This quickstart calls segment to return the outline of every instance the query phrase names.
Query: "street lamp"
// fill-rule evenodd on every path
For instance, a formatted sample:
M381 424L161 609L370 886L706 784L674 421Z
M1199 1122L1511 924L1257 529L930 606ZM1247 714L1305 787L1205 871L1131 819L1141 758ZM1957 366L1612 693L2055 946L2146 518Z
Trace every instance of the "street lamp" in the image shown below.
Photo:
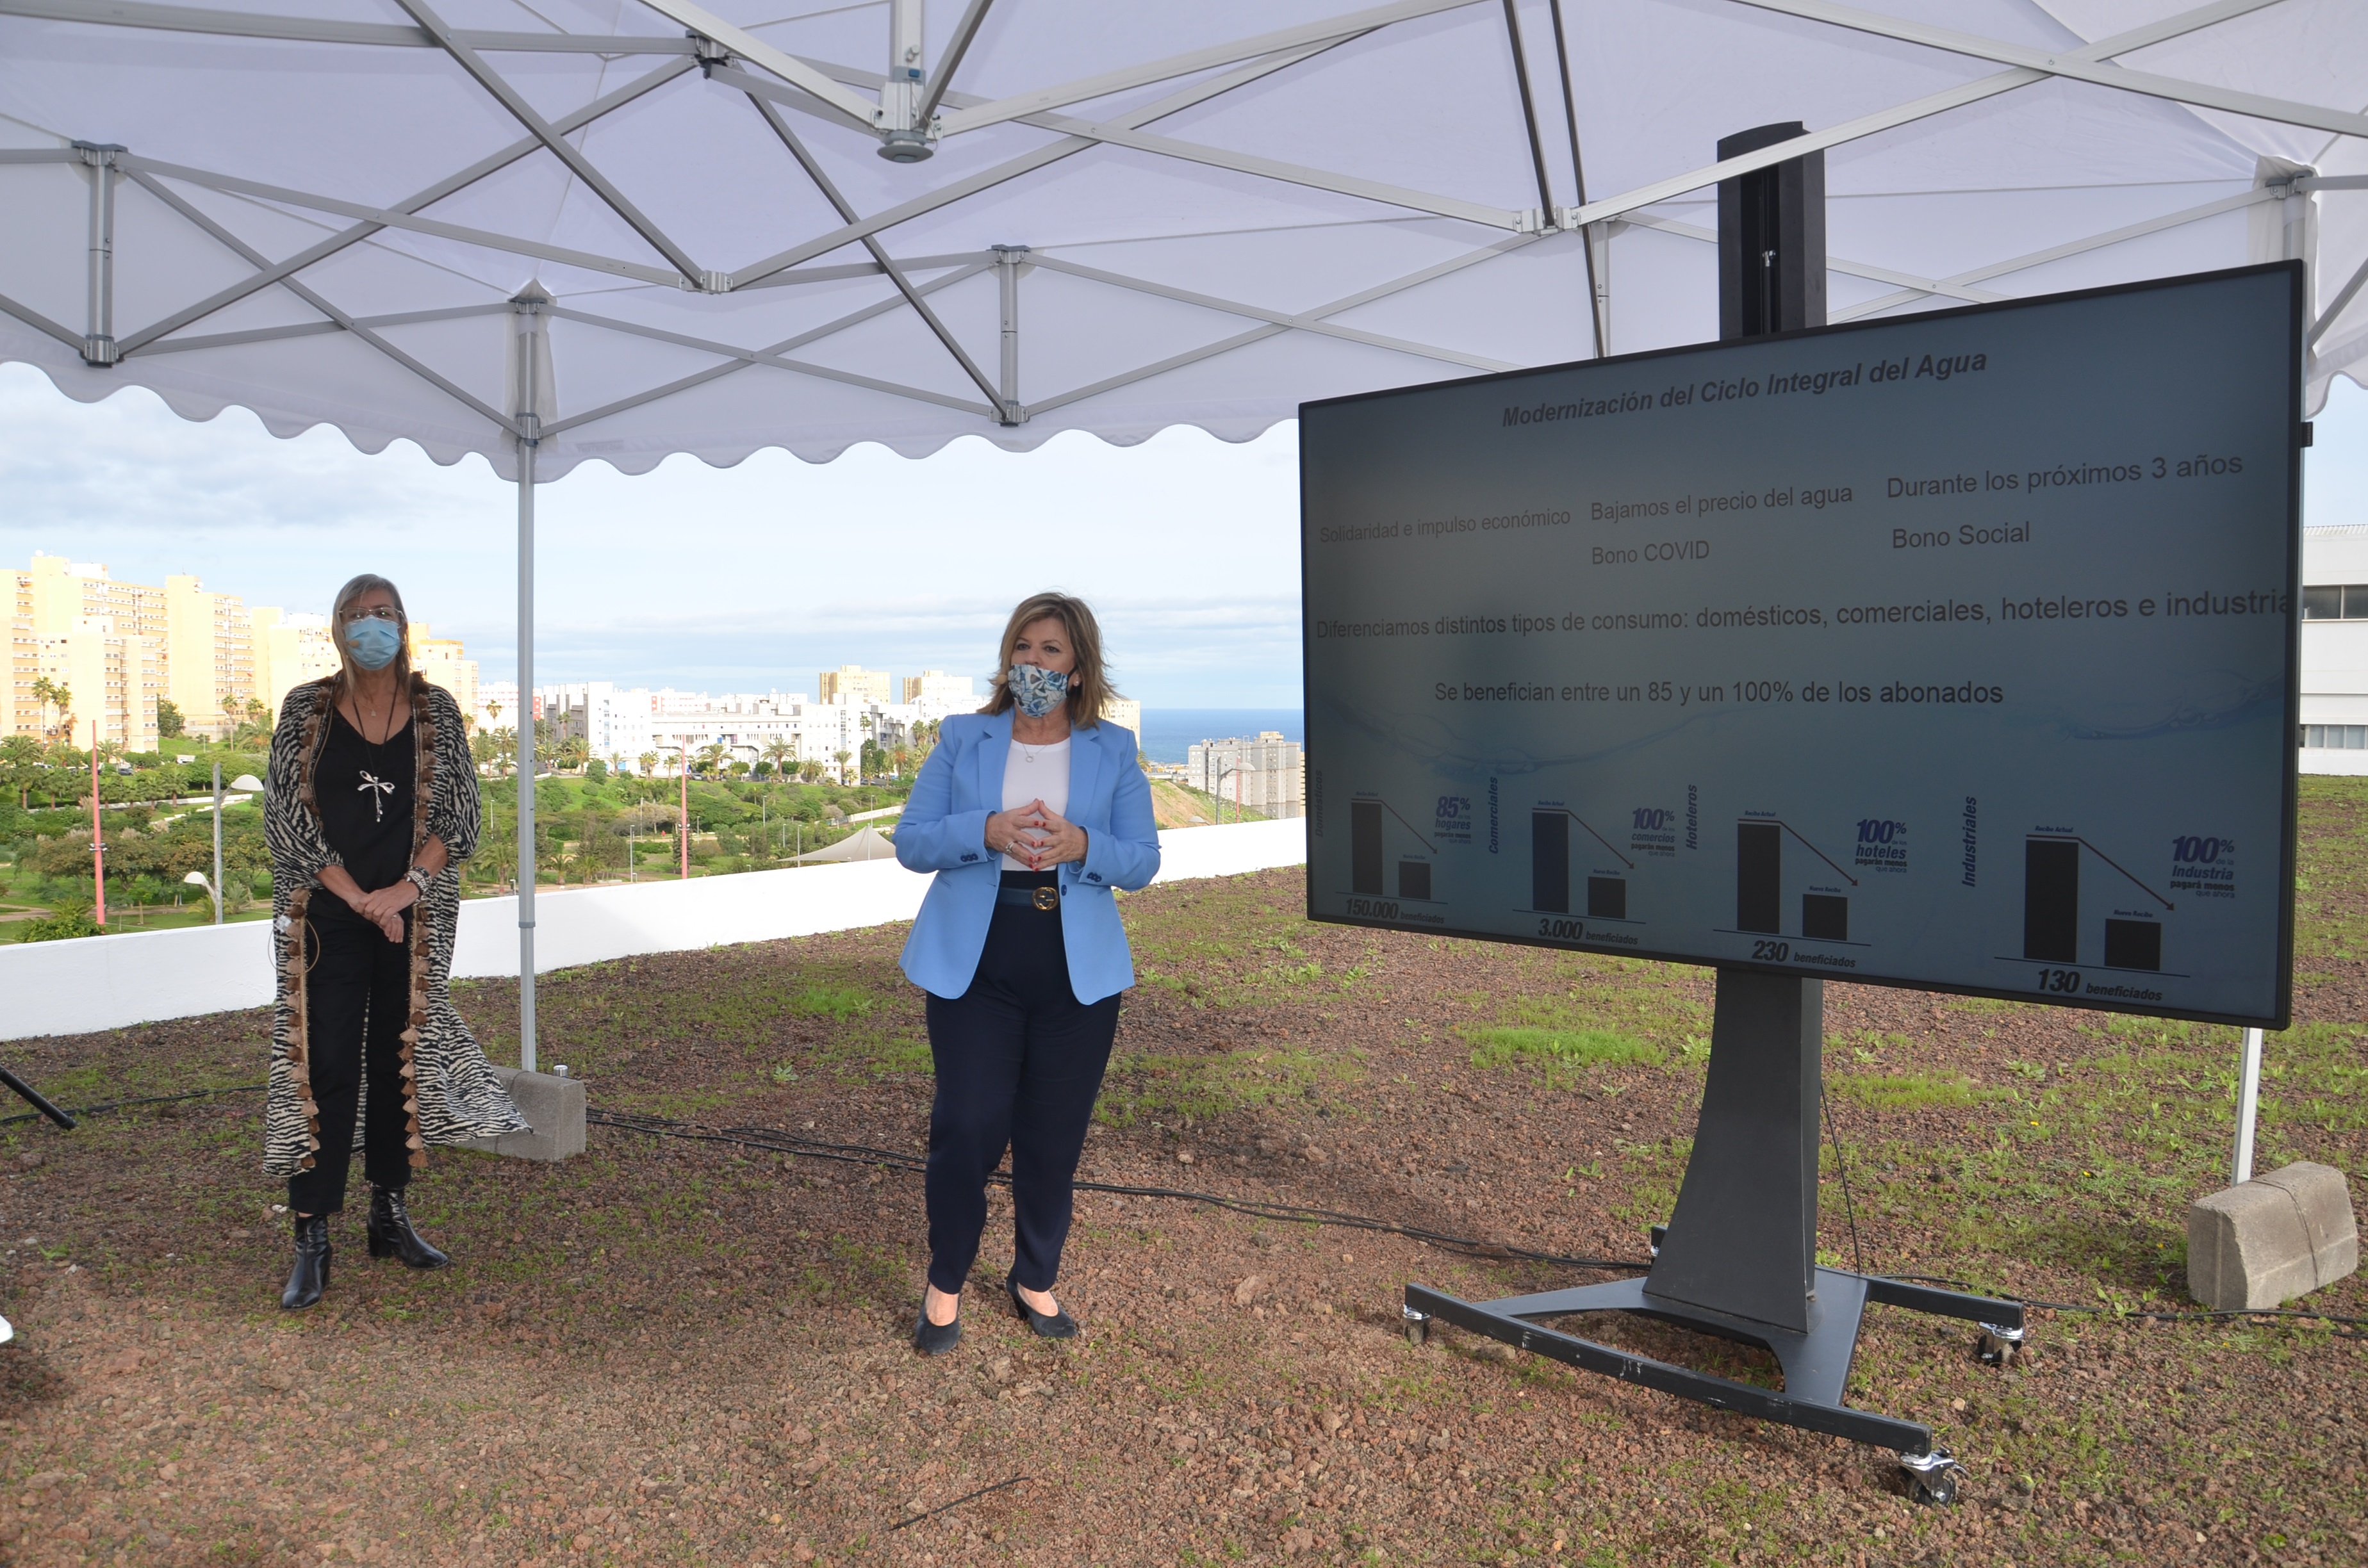
M218 891L223 881L222 820L223 791L220 762L216 761L212 767L213 818L212 824L213 878L211 883L204 883L214 895L213 923L219 925L223 919L222 901ZM243 774L232 782L232 789L260 793L266 787L251 774ZM184 881L203 882L202 877L193 871Z
M1218 824L1223 822L1222 809L1224 802L1223 789L1226 778L1245 771L1237 766L1221 764L1212 794ZM1237 789L1236 793L1236 820L1239 821L1240 810Z

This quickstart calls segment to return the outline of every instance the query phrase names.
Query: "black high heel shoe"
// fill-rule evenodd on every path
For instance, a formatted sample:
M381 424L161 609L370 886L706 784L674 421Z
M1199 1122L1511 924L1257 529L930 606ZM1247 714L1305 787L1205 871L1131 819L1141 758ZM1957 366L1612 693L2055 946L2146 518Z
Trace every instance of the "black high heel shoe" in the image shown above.
M319 1302L328 1284L333 1251L329 1239L326 1215L298 1216L294 1220L295 1257L291 1272L279 1301L283 1310L293 1311L308 1308Z
M936 1356L946 1354L956 1347L962 1336L962 1324L958 1302L956 1317L945 1324L932 1324L928 1314L928 1299L926 1289L922 1304L917 1313L912 1342L916 1349L924 1355Z
M402 1190L373 1187L368 1227L368 1250L373 1258L393 1256L411 1268L427 1270L444 1267L450 1262L450 1256L425 1241L413 1227Z
M1050 1314L1044 1314L1029 1306L1021 1295L1014 1278L1008 1277L1005 1282L1008 1296L1019 1317L1028 1323L1037 1336L1048 1339L1063 1340L1076 1337L1080 1328L1064 1307Z

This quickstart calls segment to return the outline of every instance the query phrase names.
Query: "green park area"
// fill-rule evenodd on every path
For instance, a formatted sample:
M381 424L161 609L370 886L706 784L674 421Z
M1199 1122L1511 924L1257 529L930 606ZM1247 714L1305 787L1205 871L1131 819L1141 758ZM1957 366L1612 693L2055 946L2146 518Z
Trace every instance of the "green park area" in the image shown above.
M683 865L678 826L688 817L689 875L703 876L780 868L861 830L864 814L896 808L909 791L909 781L846 785L779 776L768 763L733 770L719 758L695 759L687 794L680 776L639 777L614 772L595 759L536 779L537 886L573 886L680 876ZM250 733L246 744L128 756L103 751L98 777L108 933L200 925L212 919L209 890L185 881L193 870L212 878L214 824L211 791L214 764L225 783L265 774L267 736ZM0 942L97 934L89 753L12 739L0 747ZM259 800L231 791L221 819L225 918L268 918L272 887ZM507 754L483 747L484 825L476 853L463 868L464 897L514 892L518 860L518 779L501 773Z

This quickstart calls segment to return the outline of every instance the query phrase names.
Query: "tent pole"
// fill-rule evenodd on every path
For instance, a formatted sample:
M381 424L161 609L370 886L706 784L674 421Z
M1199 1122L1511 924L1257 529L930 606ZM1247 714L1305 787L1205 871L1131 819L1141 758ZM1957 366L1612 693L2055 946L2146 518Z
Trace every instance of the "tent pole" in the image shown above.
M518 921L519 942L519 1065L529 1074L537 1070L535 973L533 946L535 921L535 706L533 697L533 549L536 423L529 415L518 446Z

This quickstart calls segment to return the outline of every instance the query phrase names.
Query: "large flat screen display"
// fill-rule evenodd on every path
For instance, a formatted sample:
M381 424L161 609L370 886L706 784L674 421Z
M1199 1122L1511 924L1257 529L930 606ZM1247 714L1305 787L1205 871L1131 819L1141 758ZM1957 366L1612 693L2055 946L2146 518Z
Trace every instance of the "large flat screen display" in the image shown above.
M2300 267L2286 264L1308 403L1301 427L1311 917L1550 946L2269 1027L2288 1021L2296 717Z

